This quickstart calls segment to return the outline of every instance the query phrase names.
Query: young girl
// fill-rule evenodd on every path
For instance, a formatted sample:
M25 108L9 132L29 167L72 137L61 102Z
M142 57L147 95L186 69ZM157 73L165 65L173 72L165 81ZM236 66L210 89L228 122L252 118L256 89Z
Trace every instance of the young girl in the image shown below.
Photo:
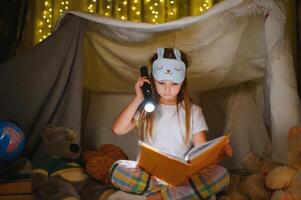
M161 151L171 154L178 157L184 157L184 154L191 148L206 141L206 133L208 129L200 107L192 103L187 89L186 70L188 66L188 60L186 55L182 52L175 48L159 48L156 53L151 59L152 67L149 81L146 76L138 79L135 85L135 89L136 95L130 103L117 117L113 123L112 128L113 132L118 135L122 135L137 127L142 140ZM224 189L229 184L229 176L226 170L222 166L216 165L211 166L187 178L188 180L177 186L171 186L162 181L157 178L150 175L137 166L135 161L123 161L115 162L111 170L112 182L115 187L121 190L112 195L109 199L119 199L128 200L143 199L152 200L169 199L173 200L194 199L205 199ZM150 83L153 87L154 92L157 103L155 111L151 113L147 113L138 109L144 99L141 87L145 82ZM229 144L225 149L225 153L230 156L232 155L232 149Z

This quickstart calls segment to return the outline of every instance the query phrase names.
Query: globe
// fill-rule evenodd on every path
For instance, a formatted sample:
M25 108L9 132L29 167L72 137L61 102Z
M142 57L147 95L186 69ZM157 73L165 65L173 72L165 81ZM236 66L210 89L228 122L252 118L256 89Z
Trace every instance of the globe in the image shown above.
M20 127L14 123L13 122L5 121L0 121L0 165L8 163L12 161L18 157L23 152L25 144L25 139L24 134Z

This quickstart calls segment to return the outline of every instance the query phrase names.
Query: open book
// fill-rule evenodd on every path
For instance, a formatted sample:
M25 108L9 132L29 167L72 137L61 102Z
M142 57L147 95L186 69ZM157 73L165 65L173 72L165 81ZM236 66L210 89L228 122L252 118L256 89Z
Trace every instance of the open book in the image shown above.
M191 149L186 155L185 159L178 158L167 154L160 151L141 141L139 141L139 147L140 151L137 162L140 167L152 175L172 185L177 185L184 181L186 177L191 175L208 166L213 164L217 162L220 154L223 149L227 143L227 139L229 138L229 135L225 135L212 140L206 142Z

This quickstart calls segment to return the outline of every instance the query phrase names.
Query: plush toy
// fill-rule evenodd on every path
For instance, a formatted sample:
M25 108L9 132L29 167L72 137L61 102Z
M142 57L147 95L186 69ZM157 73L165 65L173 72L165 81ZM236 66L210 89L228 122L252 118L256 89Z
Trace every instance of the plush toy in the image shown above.
M266 158L269 156L261 156L261 157L254 153L249 153L243 158L242 163L244 170L250 175L236 175L238 174L231 175L231 181L230 185L226 191L226 196L224 196L219 200L245 200L245 198L257 200L265 199L278 200L301 200L301 127L293 127L288 134L288 165Z
M277 167L284 165L280 162L276 161L274 161L268 158L268 156L260 156L257 154L253 152L248 152L244 157L242 161L242 165L247 172L252 173L258 173L262 175L262 176L266 176L268 173L268 172Z
M97 150L93 151L86 151L84 155L84 160L86 163L86 167L88 175L89 174L97 180L104 184L109 184L111 183L110 178L110 174L109 176L110 169L113 163L118 160L126 160L129 158L128 157L121 148L115 145L111 144L105 144L100 146Z
M265 182L267 187L271 189L272 190L279 190L288 187L291 183L296 173L296 169L286 166L280 166L270 171L267 176Z
M231 179L230 184L226 190L225 195L221 198L219 199L240 200L269 200L271 195L270 191L265 188L264 183L264 178L261 174L257 173L253 173L248 175L246 174L235 174L231 175Z
M59 127L51 125L44 128L41 134L44 148L47 155L42 159L34 162L31 180L34 189L42 200L63 199L73 200L80 199L94 200L99 199L105 199L114 191L111 186L105 186L101 185L88 176L81 164L77 161L80 155L81 151L78 134L73 130L63 127Z
M265 182L267 187L274 191L272 198L272 200L300 200L301 198L301 140L301 127L293 127L290 131L288 135L288 165L284 166L278 167L270 171L267 176Z
M225 192L225 195L224 195L218 199L221 200L248 200L248 197L244 195L240 192L238 190L240 183L241 185L242 179L242 175L237 173L236 174L232 174L230 177L230 183Z
M288 135L288 165L289 165L297 169L301 169L301 127L293 127L290 131Z
M264 183L265 177L263 176L259 173L254 173L250 175L246 177L245 177L239 186L239 192L247 197L252 200L269 200L271 195L271 193L265 186L265 181Z
M301 198L301 170L298 170L294 168L287 166L280 166L270 171L267 176L265 182L267 187L272 190L274 191L273 195L271 199L276 200L300 200Z
M269 159L264 156L260 156L256 153L250 152L245 155L242 162L243 169L239 173L235 172L231 174L231 181L229 186L226 191L226 196L222 198L226 199L228 198L232 200L244 200L248 199L255 200L269 200L271 196L271 191L265 185L265 179L270 170L282 165L282 163L274 161Z

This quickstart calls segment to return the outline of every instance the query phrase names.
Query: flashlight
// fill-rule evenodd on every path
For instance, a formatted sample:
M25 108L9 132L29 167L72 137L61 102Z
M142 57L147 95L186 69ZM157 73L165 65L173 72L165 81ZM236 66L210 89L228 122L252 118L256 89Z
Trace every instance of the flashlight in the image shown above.
M153 95L152 89L150 84L146 82L145 81L142 87L141 87L143 94L144 98L143 105L145 111L148 112L153 112L155 108L154 100ZM141 77L142 77L146 76L148 80L149 79L148 72L148 68L146 66L142 66L141 68L140 66L140 71Z

